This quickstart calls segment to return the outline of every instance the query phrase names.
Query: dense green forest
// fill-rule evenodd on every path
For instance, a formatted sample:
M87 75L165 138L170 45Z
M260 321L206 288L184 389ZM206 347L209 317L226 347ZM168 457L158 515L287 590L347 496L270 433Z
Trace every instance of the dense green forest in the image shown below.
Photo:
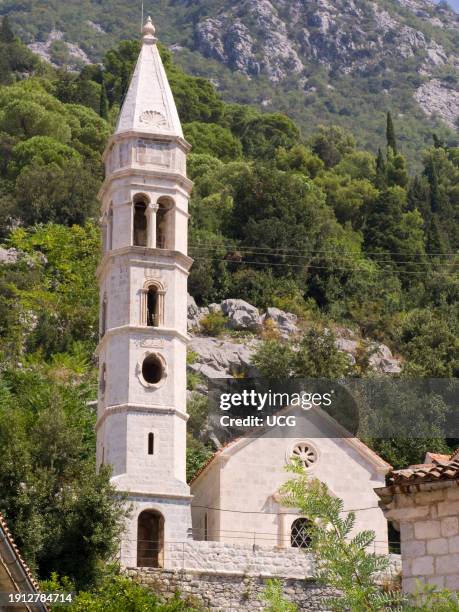
M249 106L224 103L210 82L184 74L164 48L162 54L187 138L193 146L187 171L195 184L191 201L190 246L194 263L188 289L201 305L231 297L243 298L261 308L274 305L297 314L305 324L320 328L345 324L365 337L382 340L404 358L403 377L457 377L459 373L459 288L457 271L459 235L459 149L449 147L433 134L431 147L423 151L423 170L413 175L397 146L397 125L388 113L386 127L387 145L376 157L357 148L353 136L335 125L321 126L306 140L292 120L279 113L262 113ZM96 366L93 355L98 338L98 293L94 271L100 256L97 192L104 175L100 157L115 121L139 50L138 42L124 42L106 54L102 65L92 65L75 74L47 67L13 36L6 18L0 30L0 212L4 262L0 267L0 510L6 518L26 559L42 579L54 571L70 576L78 588L94 585L103 563L114 554L123 512L120 499L114 497L107 470L95 473L94 401L97 395ZM315 376L342 375L342 359L329 347L319 361L320 330L304 337L302 367L314 367ZM270 339L258 357L260 367L282 366L278 358L293 359L290 347ZM421 458L426 446L416 444L408 457L405 449L378 447L394 462ZM189 462L190 475L210 451L200 440L190 437Z
M414 98L414 92L430 79L437 79L455 94L458 81L456 56L459 36L454 13L444 6L426 2L411 5L394 0L342 2L294 2L270 3L227 0L153 0L145 3L145 11L151 12L162 41L172 46L176 61L188 72L196 76L205 76L217 85L225 100L286 112L294 118L304 133L310 135L320 122L335 123L351 130L360 146L373 152L384 142L384 114L389 106L399 120L398 135L403 152L419 169L422 149L428 144L433 129L451 144L457 143L457 134L436 115L427 117ZM75 45L93 62L100 62L107 51L121 40L137 37L141 20L140 3L132 5L120 0L65 2L54 0L3 0L0 15L9 15L16 31L24 42L46 45L49 58L56 65L83 65L84 59L70 53L67 44ZM290 70L284 55L286 46L294 48L303 66L300 73ZM449 57L448 61L429 64L429 54L439 52ZM280 70L279 80L271 81L266 67L272 65ZM223 49L228 46L227 57L218 57L218 40ZM212 36L202 41L202 33L213 24ZM259 67L245 73L247 62ZM278 50L271 58L270 44ZM286 35L281 41L277 34Z

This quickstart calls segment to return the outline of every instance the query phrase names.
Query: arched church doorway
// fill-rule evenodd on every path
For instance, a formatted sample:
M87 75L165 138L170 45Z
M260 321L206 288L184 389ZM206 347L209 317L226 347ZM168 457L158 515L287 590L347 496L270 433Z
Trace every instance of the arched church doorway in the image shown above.
M153 510L145 510L138 516L137 545L137 567L163 567L164 551L164 518L160 512Z

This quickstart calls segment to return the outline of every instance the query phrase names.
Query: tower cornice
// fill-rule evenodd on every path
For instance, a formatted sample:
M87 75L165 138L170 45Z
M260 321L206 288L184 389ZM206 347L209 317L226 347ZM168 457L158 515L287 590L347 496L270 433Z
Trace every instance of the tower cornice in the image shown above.
M111 337L119 335L136 333L139 334L144 334L146 338L153 340L158 337L163 336L171 338L177 338L188 344L190 339L187 333L185 334L174 328L159 327L157 328L144 326L130 325L125 325L114 328L108 329L99 343L95 350L95 355L98 356Z
M193 182L181 173L169 170L164 170L148 168L141 166L131 165L133 166L126 167L113 171L110 175L106 176L98 193L97 198L102 201L109 187L114 181L128 177L134 177L137 173L141 177L148 177L152 179L160 179L172 181L178 186L183 188L187 196L190 196L193 186ZM144 182L139 182L139 187L144 186ZM136 184L132 183L133 187Z
M136 259L133 263L144 265L148 267L152 267L152 260L155 266L167 266L181 269L183 272L188 273L193 263L193 259L179 251L164 249L135 246L128 246L117 249L105 253L96 271L97 276L99 279L108 262L115 257L130 256L140 257L144 256L146 259ZM161 259L170 260L162 262Z
M128 131L116 133L110 136L102 156L102 160L105 162L111 148L115 143L132 138L139 138L153 140L156 142L171 142L176 144L187 154L191 151L192 145L186 141L184 137L178 135L173 133L162 132L154 133L141 130L128 130Z
M164 406L152 404L126 404L128 403L111 406L107 406L104 410L103 414L98 418L95 427L96 432L101 427L104 422L110 415L124 413L126 412L156 414L168 414L176 416L186 422L189 418L188 414L172 406Z

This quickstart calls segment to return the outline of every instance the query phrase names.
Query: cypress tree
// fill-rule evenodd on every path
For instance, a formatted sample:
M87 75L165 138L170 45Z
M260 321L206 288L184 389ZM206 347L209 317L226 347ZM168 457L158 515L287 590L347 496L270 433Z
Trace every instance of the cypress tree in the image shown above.
M381 190L385 188L387 183L386 168L386 162L383 154L380 147L378 150L378 154L376 158L376 177L375 184L377 188Z
M106 120L108 119L108 115L109 107L106 87L104 78L102 77L101 89L100 98L100 104L99 113L102 118Z
M433 133L432 136L433 141L434 145L434 148L438 149L439 148L445 148L445 145L444 141L439 138L436 133Z
M395 155L397 153L397 148L395 132L392 117L390 112L388 112L387 115L386 133L387 147L391 148Z
M426 252L430 254L435 254L440 255L445 253L448 249L447 241L442 231L440 222L436 213L431 216L430 222L427 228Z
M433 158L431 156L427 163L425 170L425 174L429 182L430 188L430 205L432 213L438 213L440 208L440 199L439 180L437 167Z
M6 15L2 18L2 23L0 29L0 42L6 43L10 43L14 42L15 37L10 25L8 16Z

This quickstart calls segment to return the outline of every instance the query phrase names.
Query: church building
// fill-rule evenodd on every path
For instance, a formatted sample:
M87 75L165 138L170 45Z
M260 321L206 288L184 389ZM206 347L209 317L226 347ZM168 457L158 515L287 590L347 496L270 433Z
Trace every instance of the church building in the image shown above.
M252 544L279 549L308 547L305 518L282 506L278 489L291 476L284 470L292 455L297 455L309 472L327 484L333 494L344 499L345 509L357 511L356 529L376 529L377 552L387 553L387 525L373 489L384 485L384 477L390 467L356 438L345 437L325 415L312 415L317 433L294 440L264 435L236 440L218 452L193 480L191 494L186 479L186 422L187 280L192 261L187 254L188 205L192 184L186 174L186 159L191 146L185 141L170 86L160 56L151 18L144 25L141 52L113 134L104 153L106 177L99 193L102 208L103 256L97 272L100 290L100 341L98 346L99 378L97 433L97 465L110 464L114 486L126 496L130 512L121 544L120 559L124 567L170 567L167 545L187 542L202 551L201 564L209 559L206 546L209 541L250 546L245 553L252 555Z

